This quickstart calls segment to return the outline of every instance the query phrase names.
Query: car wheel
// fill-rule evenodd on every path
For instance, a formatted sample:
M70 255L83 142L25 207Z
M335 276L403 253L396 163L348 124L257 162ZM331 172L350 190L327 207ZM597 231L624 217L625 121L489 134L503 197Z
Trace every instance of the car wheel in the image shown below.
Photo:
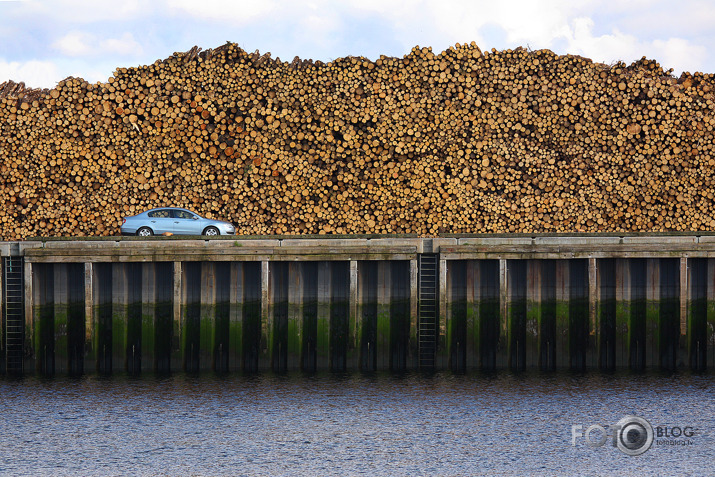
M220 234L219 230L215 227L208 227L203 231L202 235L209 236L216 236L220 235Z
M152 236L153 232L150 228L146 227L142 227L137 230L136 235L139 236L143 237Z

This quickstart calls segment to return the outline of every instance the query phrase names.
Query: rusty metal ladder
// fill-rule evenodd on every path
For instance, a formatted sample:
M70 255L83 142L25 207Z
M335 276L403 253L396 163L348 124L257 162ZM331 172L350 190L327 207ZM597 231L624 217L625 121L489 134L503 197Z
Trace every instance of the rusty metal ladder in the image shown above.
M3 269L2 280L4 332L6 370L7 374L22 374L24 365L24 332L23 261L22 257L3 257Z
M434 368L437 342L438 291L438 254L418 254L418 329L419 357L419 368L424 369Z

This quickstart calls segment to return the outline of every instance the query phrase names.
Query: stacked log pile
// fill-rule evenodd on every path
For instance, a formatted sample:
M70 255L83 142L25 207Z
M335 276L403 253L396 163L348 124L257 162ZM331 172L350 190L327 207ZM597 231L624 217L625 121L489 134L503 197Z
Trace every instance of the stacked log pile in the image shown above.
M34 90L10 82L0 85L0 231L4 241L39 236L116 235L121 218L155 206L179 206L236 223L239 234L307 234L410 233L431 237L440 233L715 230L715 111L713 75L696 73L674 78L656 62L644 59L631 64L602 65L584 58L523 49L483 52L474 44L457 45L439 54L418 46L403 58L341 58L329 63L295 60L288 62L245 51L230 43L214 50L193 49L147 66L118 69L107 83L92 84L70 77L51 90Z

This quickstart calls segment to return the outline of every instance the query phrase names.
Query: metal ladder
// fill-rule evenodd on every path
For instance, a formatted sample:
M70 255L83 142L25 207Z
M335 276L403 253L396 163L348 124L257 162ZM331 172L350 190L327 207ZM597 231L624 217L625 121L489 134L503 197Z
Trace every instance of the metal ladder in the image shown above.
M19 257L3 257L3 293L6 364L6 373L11 374L22 374L24 362L24 352L23 348L24 334L23 259Z
M418 254L418 333L419 355L419 368L429 369L434 367L437 341L438 291L438 254Z

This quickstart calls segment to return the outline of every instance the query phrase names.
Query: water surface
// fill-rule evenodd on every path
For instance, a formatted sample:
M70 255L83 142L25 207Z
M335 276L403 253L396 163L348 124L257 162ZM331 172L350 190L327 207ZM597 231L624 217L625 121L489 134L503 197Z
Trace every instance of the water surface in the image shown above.
M538 474L715 475L715 376L691 374L625 374L511 373L463 375L441 373L432 375L353 374L221 376L180 374L163 377L24 378L0 380L0 439L2 446L0 473L17 475L108 474L230 474L419 475ZM638 457L629 457L610 445L591 449L580 439L572 447L572 425L612 424L627 414L642 416L655 426L691 426L697 431L690 446L655 445Z

